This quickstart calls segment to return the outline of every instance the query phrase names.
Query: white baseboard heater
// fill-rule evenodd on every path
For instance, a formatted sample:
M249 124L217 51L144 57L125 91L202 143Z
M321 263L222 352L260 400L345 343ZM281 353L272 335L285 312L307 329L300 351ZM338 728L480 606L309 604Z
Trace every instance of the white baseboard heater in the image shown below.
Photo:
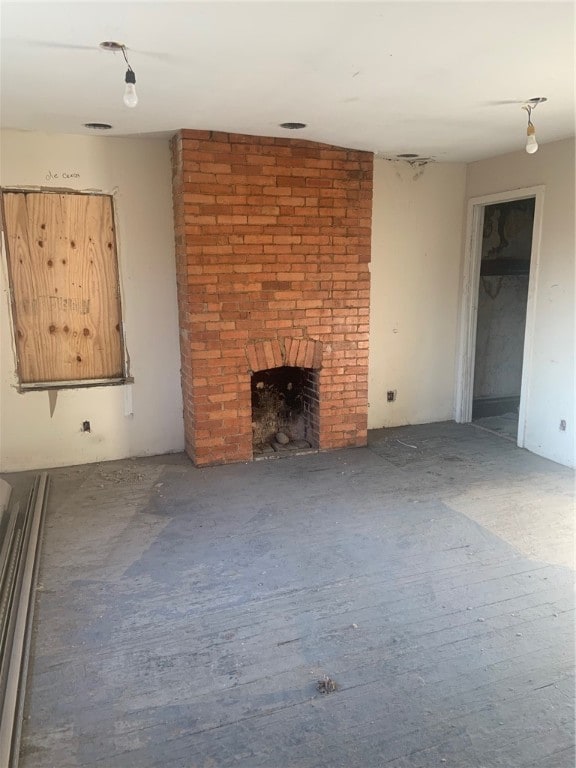
M49 481L47 473L36 475L25 509L21 510L19 503L11 504L11 487L0 479L0 767L5 768L16 768L18 763L23 712L38 566Z

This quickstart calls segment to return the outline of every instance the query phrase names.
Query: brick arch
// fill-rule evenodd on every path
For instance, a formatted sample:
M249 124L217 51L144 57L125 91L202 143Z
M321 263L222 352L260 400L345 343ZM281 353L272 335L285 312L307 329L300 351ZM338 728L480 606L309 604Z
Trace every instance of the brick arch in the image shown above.
M322 366L323 347L322 342L312 339L286 337L280 340L270 340L250 342L246 347L246 353L249 371L252 372L284 366L294 366L315 369L319 370Z

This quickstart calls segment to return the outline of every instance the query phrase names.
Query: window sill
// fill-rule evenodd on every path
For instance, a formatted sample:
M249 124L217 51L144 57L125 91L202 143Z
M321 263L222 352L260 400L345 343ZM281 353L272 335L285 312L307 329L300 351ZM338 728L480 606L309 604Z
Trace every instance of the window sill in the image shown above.
M94 387L113 386L132 384L134 381L133 377L121 377L123 378L86 380L64 381L29 383L20 383L17 388L20 393L24 393L34 391L72 389L81 389Z

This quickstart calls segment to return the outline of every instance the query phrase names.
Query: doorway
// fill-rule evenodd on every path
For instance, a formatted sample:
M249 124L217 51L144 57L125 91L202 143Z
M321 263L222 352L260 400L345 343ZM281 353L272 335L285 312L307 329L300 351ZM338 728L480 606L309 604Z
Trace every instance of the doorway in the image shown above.
M534 217L535 197L484 206L479 285L477 303L477 317L473 393L472 422L517 441L526 317Z
M537 187L469 200L468 222L462 293L461 338L457 386L456 421L476 424L523 445L526 419L526 396L529 389L533 329L534 291L538 263L543 187Z

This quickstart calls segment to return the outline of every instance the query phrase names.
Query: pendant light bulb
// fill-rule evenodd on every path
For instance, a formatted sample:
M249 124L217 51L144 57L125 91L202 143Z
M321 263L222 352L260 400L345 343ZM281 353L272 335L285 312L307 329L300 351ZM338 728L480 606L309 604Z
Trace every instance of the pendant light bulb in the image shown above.
M138 98L135 86L136 80L134 71L130 68L126 71L125 82L126 84L123 99L125 105L130 108L136 107L138 103Z
M536 138L534 125L529 120L527 131L526 152L530 154L537 152L538 148L538 144Z
M540 104L547 101L547 97L536 97L529 100L529 101L522 105L522 109L526 111L528 119L526 144L525 149L528 154L535 154L538 150L538 144L536 137L535 128L531 120L532 111Z

